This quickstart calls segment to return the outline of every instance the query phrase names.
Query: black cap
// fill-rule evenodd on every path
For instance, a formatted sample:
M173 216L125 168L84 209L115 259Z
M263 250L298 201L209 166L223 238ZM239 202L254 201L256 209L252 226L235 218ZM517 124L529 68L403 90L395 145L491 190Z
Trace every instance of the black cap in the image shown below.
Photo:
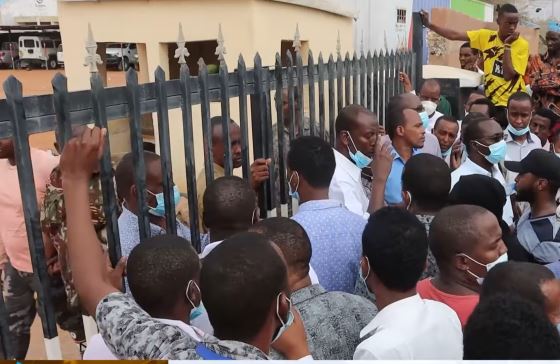
M541 149L537 149L530 152L524 159L519 162L509 161L505 161L504 165L510 171L522 174L525 173L531 173L538 177L557 182L560 182L560 158L553 153Z

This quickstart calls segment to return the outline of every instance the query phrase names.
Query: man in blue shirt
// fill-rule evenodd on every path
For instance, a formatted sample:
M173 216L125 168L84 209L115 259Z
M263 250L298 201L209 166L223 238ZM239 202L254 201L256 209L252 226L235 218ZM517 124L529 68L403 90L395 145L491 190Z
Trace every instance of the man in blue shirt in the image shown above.
M391 97L388 107L386 121L386 129L392 143L394 160L392 166L391 171L387 180L385 191L385 202L389 205L395 205L402 204L402 174L405 164L413 155L417 154L416 148L422 148L425 141L425 128L421 117L421 113L425 114L423 118L427 117L422 105L420 99L416 95L409 93L405 93Z
M358 271L358 266L361 254L361 238L366 222L362 217L348 210L340 201L329 199L329 188L336 166L334 152L327 142L318 137L304 136L292 141L287 159L289 187L291 196L299 200L299 211L292 217L304 228L310 239L312 247L311 265L315 270L321 283L327 291L341 291L353 293Z

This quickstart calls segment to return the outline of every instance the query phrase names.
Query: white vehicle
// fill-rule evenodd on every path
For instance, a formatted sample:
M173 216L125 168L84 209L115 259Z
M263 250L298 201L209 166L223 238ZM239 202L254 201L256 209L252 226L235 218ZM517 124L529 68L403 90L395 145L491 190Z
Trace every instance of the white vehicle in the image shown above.
M19 53L20 65L23 67L30 67L37 65L41 67L45 67L50 69L54 69L58 67L57 54L57 48L60 43L60 40L55 40L47 37L31 36L19 36Z
M106 64L108 68L112 67L116 67L120 70L127 70L131 67L135 67L138 62L137 45L134 43L109 43L106 47Z
M59 66L64 66L63 48L62 44L61 43L58 47L57 52L57 62Z

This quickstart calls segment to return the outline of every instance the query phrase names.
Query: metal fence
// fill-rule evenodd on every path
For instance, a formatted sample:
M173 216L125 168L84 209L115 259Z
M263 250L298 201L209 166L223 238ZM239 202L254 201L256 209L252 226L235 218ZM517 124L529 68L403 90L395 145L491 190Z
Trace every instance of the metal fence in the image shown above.
M180 78L168 81L162 68L155 70L155 82L139 85L136 70L127 70L125 87L105 88L101 76L94 71L91 76L91 90L68 92L66 77L58 73L52 80L53 95L22 97L22 84L12 76L4 82L6 99L0 101L0 139L10 137L14 140L19 181L23 201L25 221L34 271L40 282L44 317L42 324L49 359L60 357L60 350L51 346L58 345L54 309L50 299L46 262L30 154L29 134L57 130L61 147L70 138L72 126L92 123L106 128L111 120L128 119L140 210L139 227L141 241L150 236L150 231L145 188L146 182L141 125L141 114L157 113L167 226L169 233L176 233L169 123L169 109L181 109L191 236L192 245L200 252L200 235L197 208L196 174L194 142L192 105L200 105L203 136L204 167L207 184L214 179L210 114L210 103L220 102L225 151L225 175L231 175L233 170L230 148L229 125L231 100L235 98L239 106L238 118L242 137L242 173L244 179L250 179L250 158L270 158L279 165L277 177L272 166L270 179L259 191L259 205L263 216L282 213L282 206L292 204L287 195L286 166L282 157L289 146L284 144L283 127L278 127L278 145L273 145L273 112L280 126L284 118L281 91L287 88L289 101L290 139L295 137L294 120L309 118L311 134L317 128L322 136L329 130L329 142L334 146L335 138L334 126L336 114L347 104L361 104L378 115L380 122L384 123L386 106L390 97L403 91L398 75L400 71L408 72L412 80L417 80L417 55L411 51L351 54L315 58L310 50L305 63L298 48L294 60L291 52L287 52L288 66L283 68L279 53L274 66L263 66L259 54L255 55L252 68L247 68L243 56L239 57L236 69L231 73L222 61L217 74L208 74L207 66L200 59L198 75L191 75L179 48ZM114 265L121 256L118 229L118 206L115 197L109 140L101 163L101 178L110 258ZM10 354L9 336L4 306L0 296L0 323L5 353ZM295 107L295 92L299 95L299 108ZM92 66L95 70L96 56L91 53ZM279 192L272 181L279 179ZM250 128L252 133L252 144L248 145Z

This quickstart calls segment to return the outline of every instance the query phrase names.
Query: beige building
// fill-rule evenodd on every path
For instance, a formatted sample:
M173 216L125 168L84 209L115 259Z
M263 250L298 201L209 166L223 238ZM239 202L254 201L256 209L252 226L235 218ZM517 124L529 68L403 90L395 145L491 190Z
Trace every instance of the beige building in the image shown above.
M104 45L111 42L136 43L138 50L139 78L141 83L154 81L154 71L159 65L165 70L167 77L177 78L177 59L173 58L181 22L190 55L187 60L192 72L197 70L196 62L201 56L207 64L217 64L215 52L219 27L221 24L226 49L225 60L230 71L236 67L239 54L243 54L247 67L252 68L254 53L259 52L264 66L273 66L276 52L286 52L292 45L295 30L298 23L302 44L302 54L306 60L308 49L312 49L316 58L321 51L325 55L336 52L338 32L342 52L353 51L353 19L356 15L352 1L320 0L114 0L110 1L82 0L59 0L58 15L64 51L66 73L70 90L88 89L90 74L84 64L85 50L84 46L90 24L99 47L98 54L105 54ZM181 114L180 109L169 110L174 177L181 190L185 190L185 177ZM128 120L110 122L111 144L112 152L117 155L127 152L130 147ZM194 106L193 110L196 163L198 169L203 168L202 133L199 106ZM237 100L231 98L230 115L235 121L239 119ZM153 121L154 136L157 145L157 119L155 114L145 116L149 124ZM220 103L211 104L211 116L220 115ZM147 125L145 132L150 139L151 125ZM104 74L103 65L99 71Z

